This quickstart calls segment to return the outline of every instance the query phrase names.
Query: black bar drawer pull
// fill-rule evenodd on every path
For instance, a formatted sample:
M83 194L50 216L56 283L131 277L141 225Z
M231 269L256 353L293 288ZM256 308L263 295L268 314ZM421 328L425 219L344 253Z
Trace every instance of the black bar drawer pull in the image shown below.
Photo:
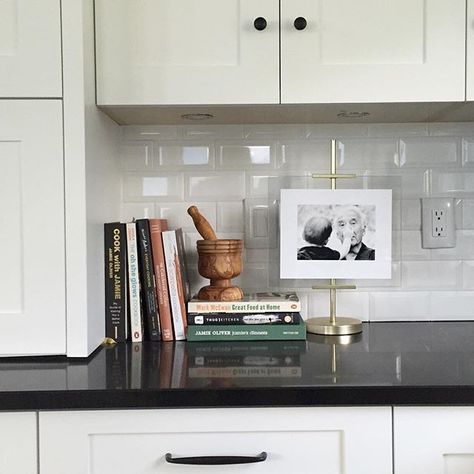
M219 465L236 464L255 463L265 461L267 457L267 452L262 452L255 456L198 456L174 458L171 453L166 453L165 458L168 463L195 465Z

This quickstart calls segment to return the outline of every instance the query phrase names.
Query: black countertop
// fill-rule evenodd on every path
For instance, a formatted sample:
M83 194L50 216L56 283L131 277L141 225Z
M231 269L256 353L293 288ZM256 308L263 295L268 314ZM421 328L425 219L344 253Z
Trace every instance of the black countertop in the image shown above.
M425 323L365 323L362 335L341 339L324 338L308 334L308 341L217 342L120 344L100 348L89 358L80 360L55 357L12 359L0 359L0 410L146 408L254 406L467 405L474 405L474 322L429 322Z

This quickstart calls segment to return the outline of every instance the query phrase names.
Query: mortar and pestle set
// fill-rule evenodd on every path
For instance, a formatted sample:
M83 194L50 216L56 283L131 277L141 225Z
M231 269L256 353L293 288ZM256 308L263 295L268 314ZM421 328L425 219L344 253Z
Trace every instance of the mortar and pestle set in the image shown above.
M231 279L239 275L242 271L242 258L243 240L239 239L218 239L212 227L196 206L190 206L187 211L192 218L195 226L197 230L204 240L197 240L198 262L198 271L201 276L210 279L210 285L205 286L200 289L197 296L198 300L215 301L235 301L243 298L243 293L240 287L232 285Z

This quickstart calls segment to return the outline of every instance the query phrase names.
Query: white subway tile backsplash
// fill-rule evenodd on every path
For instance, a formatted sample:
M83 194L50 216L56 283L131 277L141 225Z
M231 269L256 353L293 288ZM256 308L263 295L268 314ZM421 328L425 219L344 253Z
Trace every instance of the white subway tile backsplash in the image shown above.
M369 298L370 302L370 321L398 321L421 320L426 320L430 319L430 293L426 291L399 291L395 292L383 292L371 293Z
M172 229L181 228L188 232L197 232L192 219L187 212L188 208L193 205L197 206L202 215L206 218L214 229L216 229L216 203L212 202L170 202L162 203L160 202L156 204L156 213L159 218L167 219L169 228Z
M125 202L132 201L148 201L152 200L169 201L173 201L182 200L183 196L183 178L181 173L129 173L124 173L123 180L123 198Z
M463 288L466 289L474 290L474 260L470 260L472 261L464 261L463 264ZM471 258L474 258L474 256L471 256Z
M216 144L218 160L217 161L217 169L236 169L240 170L247 169L271 169L275 167L276 145L273 143L257 142L219 142Z
M337 144L338 158L338 168L343 169L382 170L392 170L398 168L398 148L396 139L386 138L361 139L357 138L344 138L339 140Z
M121 145L120 149L121 169L125 171L145 171L153 169L153 142L144 140L142 141L137 140L135 141L124 141Z
M474 123L470 122L458 122L460 123L452 122L437 122L429 123L428 126L429 135L434 136L466 136L474 135Z
M244 138L243 127L242 125L204 125L194 124L181 127L180 130L183 138L189 138L193 139L200 138L210 139L235 138L240 139Z
M178 138L178 126L169 125L161 125L157 126L153 125L146 126L140 125L134 126L122 126L124 140L125 138L126 140L133 139L146 139L150 140L163 139L174 139Z
M244 205L242 201L236 202L217 202L217 226L216 228L218 232L241 232L244 227Z
M155 144L154 149L156 168L170 170L180 170L188 168L201 169L214 169L214 148L213 144L202 142L188 142L184 143L178 142L161 142Z
M309 140L303 141L281 141L280 153L277 164L277 167L282 170L303 170L310 173L329 173L331 164L330 156L330 148L328 140Z
M463 199L462 204L462 229L474 229L474 199Z
M311 139L325 138L330 139L336 139L344 137L362 137L367 136L368 126L364 124L312 124L307 126L307 137ZM328 141L328 149L329 147L329 139Z
M141 203L122 203L121 210L121 222L130 222L134 219L143 218L152 218L157 216L155 207L155 203L151 202L145 202Z
M194 203L215 228L219 238L245 238L243 273L237 280L245 290L297 290L304 303L303 316L327 315L329 308L329 292L310 288L327 280L279 280L278 213L280 188L330 189L329 179L312 179L311 172L328 173L330 165L330 138L338 140L338 172L355 173L357 178L337 181L338 189L393 189L392 279L382 280L364 279L339 281L356 284L358 290L338 292L337 314L375 321L449 319L474 319L474 144L474 124L318 124L270 125L217 125L191 124L183 126L123 126L119 165L122 176L122 222L141 217L167 217L171 228L182 227L185 231L185 242L193 292L209 282L197 273L196 240L201 239L186 211ZM427 196L448 196L456 199L457 246L451 249L422 249L421 244L421 219L420 198ZM254 221L258 243L254 248L243 200L257 211ZM272 211L264 218L269 205Z
M458 165L460 162L460 139L453 137L422 137L418 138L404 138L400 140L399 167L423 166L447 166Z
M268 291L269 284L268 283L268 263L255 263L245 262L244 269L241 275L241 283L243 291L248 293L253 292L261 292Z
M404 230L421 230L421 199L403 199L401 202L401 228Z
M403 261L422 260L429 260L431 256L430 249L422 249L421 231L401 231L401 238L402 242L401 247L401 257Z
M420 136L428 136L428 127L426 123L395 123L391 124L368 124L368 136L376 138L389 137L397 137Z
M438 288L449 289L455 289L460 287L461 282L462 262L458 261L442 261L444 262L429 260L431 261L406 261L402 263L403 287L407 289L434 289Z
M185 173L185 199L190 200L217 201L231 201L240 200L245 197L245 176L244 172L237 172L219 172L197 173Z
M466 170L462 171L451 171L433 170L431 179L432 187L432 195L439 195L453 197L474 197L474 172L470 172Z
M262 138L285 139L303 139L307 137L306 125L302 124L274 124L270 125L264 124L255 124L251 125L244 125L243 128L244 137L247 139Z
M431 293L431 299L430 314L432 319L443 320L474 319L474 291L436 291Z

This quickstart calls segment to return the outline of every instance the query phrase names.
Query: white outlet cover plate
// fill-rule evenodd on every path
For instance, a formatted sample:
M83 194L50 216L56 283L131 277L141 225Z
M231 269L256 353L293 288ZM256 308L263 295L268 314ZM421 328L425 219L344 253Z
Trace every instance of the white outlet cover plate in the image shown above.
M455 203L453 198L422 198L422 247L426 249L447 248L452 248L456 246L455 213ZM444 216L443 223L444 228L440 235L434 231L435 222L433 218L435 211L442 211Z

